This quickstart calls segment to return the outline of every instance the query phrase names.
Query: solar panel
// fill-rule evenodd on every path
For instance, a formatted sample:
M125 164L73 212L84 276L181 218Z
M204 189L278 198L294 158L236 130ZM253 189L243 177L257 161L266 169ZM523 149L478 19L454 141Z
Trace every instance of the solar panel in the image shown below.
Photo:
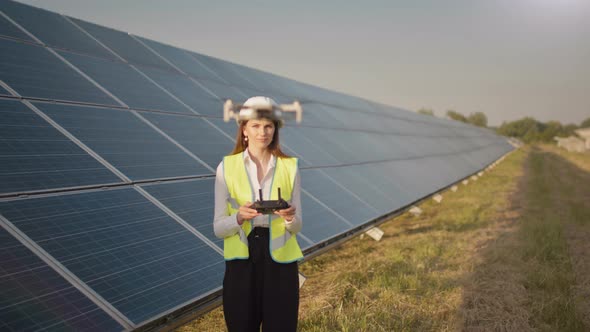
M353 150L352 145L356 145L359 139L358 135L351 135L350 131L327 129L314 129L309 131L314 134L310 138L314 141L319 141L323 143L322 148L330 152L338 161L338 164L345 164L363 162L367 161L378 160L379 156L374 153L369 149L363 149L367 151L362 152ZM365 155L368 159L362 159Z
M277 80L267 73L261 71L256 69L237 64L233 64L233 69L239 76L248 78L248 81L258 89L262 91L274 91L272 92L280 91L284 93L289 91L289 89L282 88L281 86L277 84ZM273 98L274 99L278 101L277 99Z
M323 127L337 127L335 123L330 121L330 117L324 117L321 111L319 104L308 103L310 104L304 104L305 110L306 111L305 116L302 120L302 125L306 126ZM342 114L343 116L346 114Z
M355 196L354 192L346 191L328 178L321 170L311 169L305 169L301 171L302 188L306 191L321 201L347 220L354 225L359 225L378 216L377 211L372 207Z
M214 125L223 131L228 138L232 137L231 138L234 143L237 129L237 123L234 121L226 122L222 120L224 119L214 118L213 118L206 119L209 121Z
M136 36L136 38L165 58L177 68L186 74L199 79L216 80L223 83L223 79L216 74L211 70L204 66L193 57L189 51L181 49L158 42L148 39Z
M142 115L164 132L197 156L206 163L213 169L215 169L224 156L231 152L235 143L201 118L152 113L146 113Z
M227 99L231 99L235 101L239 101L244 100L249 97L249 96L244 93L237 88L236 87L213 81L205 80L198 80L198 83L202 85L206 89L219 98L220 102L221 103Z
M485 145L480 148L469 151L466 155L470 160L472 165L474 165L472 174L486 166L494 160L498 158L491 157L495 154L491 153L496 149L493 145Z
M124 328L101 309L9 233L4 228L0 227L0 285L2 292L0 299L0 330L6 331L73 330L120 331Z
M330 169L326 172L327 176L333 179L352 192L369 205L378 211L379 214L384 214L393 210L396 206L400 206L396 198L399 195L391 196L387 195L379 190L376 186L371 185L366 178L366 174L364 174L364 167L360 166L348 166L344 167L335 167Z
M437 190L443 187L438 180L444 176L437 166L440 157L428 157L417 160L402 160L386 163L384 171L389 174L396 174L395 179L397 185L405 190L411 195L409 199L413 201L420 199L432 193L433 186ZM420 178L420 181L415 181L416 178Z
M120 179L38 115L18 100L0 100L0 193L16 193L35 190L43 190L112 183L121 183Z
M125 32L118 31L113 29L84 21L74 18L70 18L73 22L84 29L88 33L112 50L118 55L130 63L143 65L160 67L164 69L174 71L175 69L144 46L138 41Z
M7 91L7 90L0 86L0 95L11 96L11 93Z
M313 128L299 127L301 128L286 127L281 130L281 142L298 153L306 162L313 166L320 165L332 165L338 163L337 159L328 151L322 149L321 144L316 144L310 139L310 135L313 131Z
M356 116L354 115L361 113L348 110L339 109L328 105L318 104L310 104L305 108L307 115L312 112L307 112L309 109L317 109L316 113L316 117L321 119L322 126L334 128L357 130L362 130L369 127L369 122L375 122L375 119L368 116ZM317 125L316 123L312 122L311 125ZM374 130L374 127L368 128Z
M214 116L219 116L220 102L216 97L202 88L199 84L185 76L183 76L160 70L144 67L143 66L140 70L159 85L161 86L174 95L196 112L203 115Z
M273 92L281 92L291 102L293 98L297 99L303 102L307 101L302 94L299 94L296 90L297 82L293 80L256 69L236 64L234 68L239 72L246 76L257 87L266 93Z
M149 194L153 196L202 234L221 249L223 248L223 240L216 237L213 232L212 221L214 217L214 178L209 178L205 179L201 179L177 182L147 185L142 186Z
M34 103L37 107L86 145L132 180L140 180L203 175L212 173L212 171L185 153L178 147L132 113L128 111L102 108L40 103Z
M334 236L350 229L351 225L344 217L337 214L323 203L316 198L304 192L301 196L301 204L304 210L302 212L303 225L302 233L315 244L320 243ZM310 246L303 241L299 241L299 242L303 250Z
M325 91L321 91L329 97L327 101L328 104L334 105L357 111L361 111L369 113L372 111L367 101L361 98L356 97L338 92L325 89Z
M116 58L111 53L95 41L91 39L61 15L52 12L11 1L1 0L1 11L47 45L63 49L68 49L112 59Z
M250 81L233 68L234 66L232 63L201 54L191 52L191 54L197 61L217 74L225 83L246 88L257 89L257 87Z
M115 101L43 47L4 39L0 39L0 79L23 97L40 98L52 100L63 100L110 105L116 105Z
M89 192L0 203L0 213L109 303L136 325L158 314L197 299L220 286L224 267L220 254L170 217L134 189L121 189Z
M12 23L5 18L4 16L0 15L0 35L4 37L7 37L20 39L28 41L33 42L33 39L19 29Z
M61 55L122 101L131 108L140 109L147 109L192 114L187 108L128 65L121 62L104 60L97 58L76 54L64 52L60 52Z
M0 115L0 284L4 293L0 301L0 329L10 331L47 330L82 330L121 331L160 325L192 311L202 310L220 296L224 265L222 253L223 240L215 237L212 228L215 167L233 147L237 123L222 120L222 103L227 97L239 103L253 95L269 95L282 104L298 99L305 109L301 126L288 123L281 129L281 144L285 153L298 157L302 182L303 228L297 239L307 255L316 253L380 221L384 217L478 171L512 149L507 142L490 131L457 122L421 115L304 83L54 13L5 0L0 0Z

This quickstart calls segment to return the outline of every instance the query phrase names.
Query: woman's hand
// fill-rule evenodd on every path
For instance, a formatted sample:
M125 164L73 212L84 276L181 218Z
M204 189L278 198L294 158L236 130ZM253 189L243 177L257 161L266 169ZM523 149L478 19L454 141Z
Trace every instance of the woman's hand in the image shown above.
M293 219L295 215L296 208L293 206L290 207L286 209L278 210L274 211L274 214L276 214L287 221L287 222L291 222Z
M260 215L262 214L253 209L249 207L254 203L248 202L247 201L244 205L240 206L237 215L237 221L239 225L243 224L244 220L248 220Z

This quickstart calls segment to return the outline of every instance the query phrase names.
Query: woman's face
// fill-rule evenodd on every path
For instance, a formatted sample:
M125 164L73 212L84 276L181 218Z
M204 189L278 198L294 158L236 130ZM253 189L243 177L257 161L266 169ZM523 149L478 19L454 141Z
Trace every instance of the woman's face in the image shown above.
M248 138L248 145L255 148L267 148L272 141L275 129L274 123L270 120L262 118L262 119L249 120L244 127L243 132L244 136Z

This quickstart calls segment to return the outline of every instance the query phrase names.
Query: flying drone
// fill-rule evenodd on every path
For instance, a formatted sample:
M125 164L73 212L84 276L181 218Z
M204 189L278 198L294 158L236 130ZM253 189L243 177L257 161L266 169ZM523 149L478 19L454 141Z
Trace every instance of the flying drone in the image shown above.
M281 126L287 120L295 120L297 124L302 122L302 109L301 104L297 101L295 101L291 104L277 104L275 101L267 97L257 96L255 97L251 97L242 104L236 103L229 99L224 104L224 121L229 122L232 118L239 122L253 119L266 118L273 120L278 121Z

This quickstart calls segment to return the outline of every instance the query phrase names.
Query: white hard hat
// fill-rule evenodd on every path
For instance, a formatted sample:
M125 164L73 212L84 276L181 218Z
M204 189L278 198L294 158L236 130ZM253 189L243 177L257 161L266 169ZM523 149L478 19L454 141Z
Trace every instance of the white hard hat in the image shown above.
M268 97L262 96L254 96L246 100L243 104L244 107L251 108L263 109L267 108L271 110L276 107L278 107L278 104L272 99Z

